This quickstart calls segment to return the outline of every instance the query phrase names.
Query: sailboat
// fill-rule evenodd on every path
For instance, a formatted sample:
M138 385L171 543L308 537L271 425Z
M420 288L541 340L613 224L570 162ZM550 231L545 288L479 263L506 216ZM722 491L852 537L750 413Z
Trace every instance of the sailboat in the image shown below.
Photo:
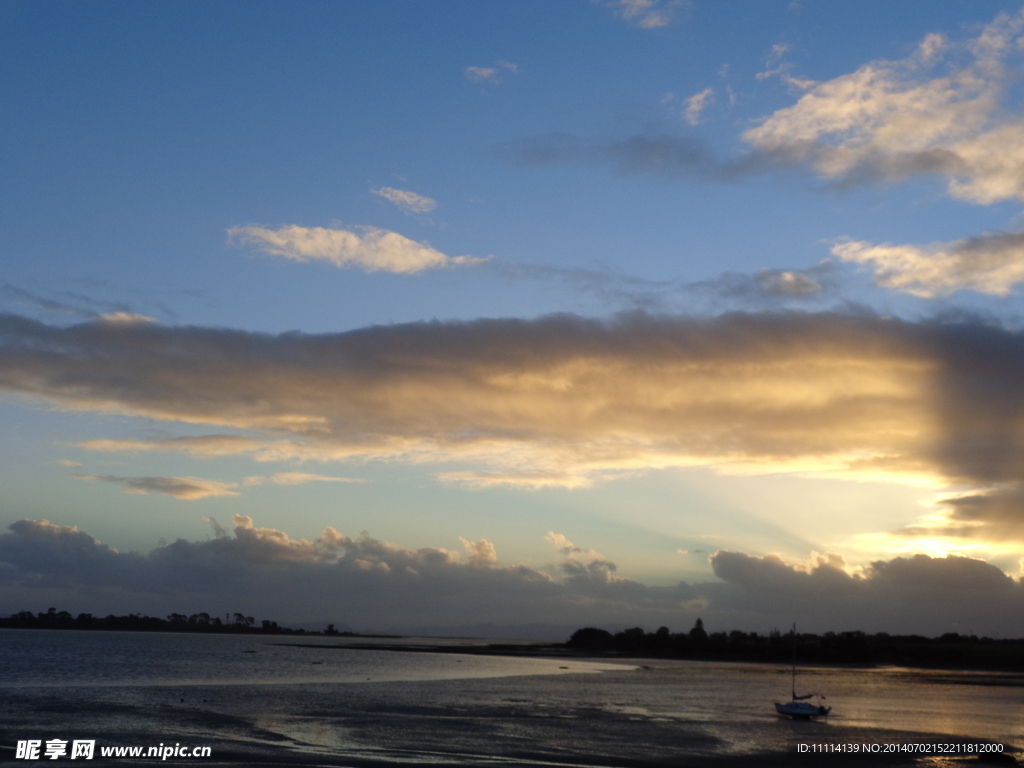
M777 712L781 715L789 716L795 719L810 719L828 715L832 708L821 705L820 700L824 698L819 694L813 693L801 696L797 695L795 686L796 672L796 626L794 623L792 632L793 640L792 665L792 699L788 702L775 702L774 705ZM814 704L812 700L819 702Z

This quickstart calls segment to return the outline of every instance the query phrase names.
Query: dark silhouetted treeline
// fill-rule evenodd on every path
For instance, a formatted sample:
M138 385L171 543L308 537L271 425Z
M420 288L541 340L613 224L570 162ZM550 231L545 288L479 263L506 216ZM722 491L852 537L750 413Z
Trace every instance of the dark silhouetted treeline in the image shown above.
M76 618L71 613L50 608L47 612L34 614L26 610L0 619L0 628L100 630L164 632L180 632L246 634L354 636L352 632L338 632L331 623L322 632L288 628L280 625L275 621L263 620L258 627L254 618L240 613L226 614L223 619L204 612L189 615L172 613L166 619L137 614L100 617L81 612Z
M867 634L859 631L821 634L797 633L795 640L795 656L800 663L829 665L846 664L888 665L916 667L1003 670L1024 670L1024 639L1003 640L950 633L934 638L912 635ZM793 632L761 634L738 631L708 633L699 618L696 625L686 633L673 633L665 626L652 633L637 627L613 634L602 629L590 627L577 630L566 644L569 648L582 653L706 660L790 663L794 653Z

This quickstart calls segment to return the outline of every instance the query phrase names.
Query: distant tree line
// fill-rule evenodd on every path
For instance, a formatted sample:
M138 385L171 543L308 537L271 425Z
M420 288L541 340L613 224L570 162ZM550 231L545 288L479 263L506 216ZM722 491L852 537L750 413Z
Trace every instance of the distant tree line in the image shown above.
M216 633L240 634L307 635L353 635L354 633L337 631L332 623L321 632L280 626L276 621L262 620L258 627L254 618L240 613L225 614L223 618L203 612L189 615L173 613L164 618L138 614L100 617L87 613L79 613L76 618L71 613L51 607L47 612L34 614L29 611L22 611L7 618L0 617L0 628L60 629Z
M589 654L656 657L706 660L787 663L795 656L801 664L852 664L889 665L934 668L960 668L997 670L1024 669L1024 639L1003 640L951 633L935 638L912 635L867 634L861 631L827 632L823 635L773 631L767 634L738 631L708 633L699 618L694 627L686 633L672 633L666 626L649 633L638 627L613 634L603 629L588 627L575 631L566 645L571 649Z

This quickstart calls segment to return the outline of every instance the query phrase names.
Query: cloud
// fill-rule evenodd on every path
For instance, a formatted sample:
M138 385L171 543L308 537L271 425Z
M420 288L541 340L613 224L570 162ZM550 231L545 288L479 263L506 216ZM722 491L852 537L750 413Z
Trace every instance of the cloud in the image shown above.
M838 554L814 555L808 563L787 563L777 555L758 556L721 550L710 557L716 575L732 588L719 594L718 608L730 608L738 613L762 612L767 605L803 625L816 624L823 614L846 629L861 629L871 632L912 630L919 633L934 634L950 631L985 632L998 623L1001 631L1012 636L1021 633L1016 621L995 617L1024 609L1024 586L995 566L981 560L961 556L931 557L923 554L876 561L861 569L850 569Z
M616 141L587 141L568 134L550 134L504 143L498 150L514 162L528 165L547 164L610 165L619 173L625 175L644 174L663 179L693 178L699 180L722 180L728 173L704 141L692 137L658 136L636 136Z
M79 468L83 466L80 462L69 460L57 460L53 462L53 464L64 467L69 468Z
M273 230L257 226L236 227L228 230L229 241L254 246L267 253L300 262L325 261L341 268L357 267L366 272L384 271L396 274L414 274L429 269L476 265L488 259L468 256L450 257L426 245L409 239L395 232L364 226L361 235L348 230L290 225Z
M576 489L591 487L598 478L585 476L572 472L529 471L484 472L474 471L447 471L437 473L437 479L443 483L477 489L483 489L504 487L536 490L548 488Z
M505 481L519 473L532 485L539 473L567 484L655 467L709 464L839 470L865 451L898 454L898 444L865 445L899 433L917 418L923 363L913 349L900 350L907 328L881 321L831 316L732 316L715 321L630 316L609 323L559 315L535 321L505 320L381 327L343 334L273 336L240 332L150 326L53 328L9 317L9 346L0 357L0 387L55 400L66 407L115 411L160 419L261 431L261 437L220 435L164 441L90 442L82 445L103 450L172 448L210 456L267 451L273 457L483 461ZM816 419L849 425L849 443L838 433L814 439ZM895 431L887 427L891 397L908 406ZM868 371L845 370L859 357ZM809 369L794 376L791 372L802 363Z
M266 462L309 457L303 455L303 447L301 443L286 440L268 441L264 438L222 434L215 434L151 440L119 439L97 439L80 442L77 447L96 452L139 452L168 451L184 453L195 457L206 458L233 455L250 455L257 461Z
M577 546L562 534L549 531L544 537L545 541L553 545L569 563L578 563L584 558L603 563L612 571L616 570L616 566L605 558L602 554L592 549L585 550Z
M123 304L96 300L88 296L66 292L58 294L74 303L39 296L20 288L9 284L2 284L0 288L0 295L51 313L89 318L97 322L155 322L154 318L133 311ZM169 309L160 305L161 310L173 316Z
M591 1L611 9L623 20L642 29L654 29L669 25L678 11L688 9L689 3L682 0L593 0Z
M778 110L742 135L756 150L788 163L809 165L822 177L839 184L898 181L913 175L932 174L946 178L948 193L955 198L981 204L1024 199L1024 116L1002 105L1007 84L1012 80L1017 65L1007 66L1007 61L1020 55L1024 13L999 15L976 38L957 45L938 34L927 35L910 57L900 61L873 61L852 72L821 83L803 81L798 84L806 91L794 105Z
M945 243L934 243L923 247L911 245L873 244L844 238L833 245L832 254L845 261L869 266L874 269L876 285L927 298L948 295L958 290L972 290L990 295L1007 296L1018 283L1024 281L1024 233L999 232Z
M479 568L486 568L497 564L498 560L495 546L490 542L485 539L480 539L476 543L460 537L460 541L468 553L470 565Z
M685 290L685 285L673 280L652 280L625 274L594 269L557 267L545 264L514 263L500 265L502 276L513 279L554 280L563 283L572 289L591 294L600 300L603 306L626 306L632 308L653 310L667 308L671 297Z
M275 335L218 329L88 323L60 328L13 316L0 316L0 390L41 399L65 408L200 425L214 433L204 437L84 442L92 450L172 450L198 456L248 455L260 460L434 463L443 481L486 487L581 487L660 468L703 466L729 473L777 473L920 484L952 492L1024 485L1024 387L1024 333L963 316L914 322L865 314L761 312L702 318L625 314L605 321L560 314L532 320L487 320L378 326L340 333ZM800 281L774 275L784 288Z
M469 66L464 69L465 77L473 82L485 82L492 81L496 78L498 73L495 68L487 67Z
M407 213L426 213L432 211L438 203L432 199L407 190L400 190L389 187L383 187L375 190L371 190L372 194L385 198Z
M826 260L808 269L763 269L754 274L725 273L714 279L687 283L676 280L654 280L598 269L557 267L543 264L520 263L499 265L503 276L514 279L554 280L565 284L568 288L593 295L605 307L614 306L651 311L669 311L683 307L694 313L701 302L707 302L708 310L718 313L731 306L739 308L780 308L792 305L806 305L834 295L841 275L838 266L831 260Z
M769 305L778 301L807 300L832 291L836 287L838 268L833 262L825 260L808 269L779 269L765 268L751 275L732 273L725 273L716 279L691 283L684 287L690 293L712 295L719 299L730 299L742 301L748 307Z
M582 551L577 547L562 534L549 531L545 536L545 540L549 542L565 555L569 555L574 553Z
M196 500L213 496L238 496L239 494L230 489L237 487L237 483L226 483L194 477L122 477L103 475L76 474L74 477L85 480L117 484L124 487L124 493L145 495L151 493L158 493L185 500Z
M949 631L1016 636L1024 634L1024 586L995 566L972 558L915 556L878 560L860 569L850 568L837 554L813 555L804 563L787 562L778 556L719 551L710 557L718 582L649 586L618 575L615 563L580 549L559 534L548 534L561 559L544 569L502 562L492 541L461 539L463 553L439 547L408 548L362 535L354 539L329 526L313 539L295 538L281 530L257 526L251 516L233 515L231 531L211 520L216 536L204 541L178 540L145 553L119 552L75 527L42 520L19 520L0 536L0 612L12 612L33 604L55 604L100 614L130 610L160 615L173 611L239 612L280 621L343 621L359 628L435 626L457 631L471 615L475 623L550 625L555 640L584 625L687 629L699 615L711 631L737 629L767 631L784 615L809 631L860 629L875 632L940 634Z
M212 517L208 517L203 519L210 524L214 531L216 537L221 538L228 535L227 529L220 525L218 521Z
M497 147L498 152L513 162L525 165L567 164L572 165L611 166L616 173L625 176L645 176L662 181L689 180L712 183L734 183L753 176L790 169L801 161L786 153L756 149L734 158L718 157L708 143L693 136L655 135L636 135L621 140L585 139L567 134L548 134L507 142Z
M99 322L111 324L129 324L152 323L157 321L154 318L141 314L130 312L121 311L110 313L102 313L95 318Z
M330 476L300 472L281 472L275 474L269 478L272 483L279 485L300 485L312 482L326 482L359 483L366 481L362 479Z
M510 619L564 623L567 610L582 620L596 620L609 605L628 615L638 609L629 603L629 591L645 590L643 585L623 579L608 581L607 573L615 564L555 576L523 565L500 563L494 543L461 539L466 556L441 547L406 548L364 535L352 539L329 526L313 540L292 537L282 531L257 526L250 516L234 515L231 533L213 521L216 537L195 543L180 539L144 555L117 552L71 526L59 526L44 520L21 520L0 536L0 561L5 584L0 606L39 593L59 602L75 599L81 610L116 611L114 604L167 604L167 610L181 609L181 603L229 608L286 620L344 616L346 623L374 627L396 623L465 624L467 614L477 620L508 624ZM665 604L678 612L678 596L688 589L654 588Z
M609 165L621 174L641 174L665 180L682 179L722 183L799 167L809 168L835 188L901 181L913 176L930 175L944 179L950 197L978 204L1024 200L1024 114L1006 103L1006 92L1021 64L1023 13L998 15L976 38L957 43L937 34L927 35L908 58L896 61L874 61L823 83L791 75L789 65L779 62L787 46L775 46L759 79L777 75L802 94L796 102L769 115L741 134L751 150L732 158L717 157L708 145L691 137L641 135L616 140L587 139L565 135L539 136L506 144L500 149L517 163Z
M1024 538L1024 488L1018 484L944 496L935 502L936 514L926 515L924 520L894 532L896 536L910 540L911 546L933 544L938 540L953 540L967 548L976 539L981 539L990 547L992 542L1010 542L1013 547Z
M683 112L683 119L691 125L699 125L701 112L714 101L714 89L709 87L685 100L686 106Z
M782 58L790 49L789 44L777 44L772 46L772 50L765 62L767 69L761 72L756 73L755 78L758 80L764 80L775 75L784 74L790 67L780 63Z
M501 82L501 72L504 71L513 74L518 74L519 70L519 65L515 63L506 61L501 61L490 67L468 66L464 69L464 76L472 82L479 83L496 83Z
M0 296L11 298L47 311L59 314L86 317L94 316L94 312L63 302L38 296L18 287L8 284L3 284L0 288Z

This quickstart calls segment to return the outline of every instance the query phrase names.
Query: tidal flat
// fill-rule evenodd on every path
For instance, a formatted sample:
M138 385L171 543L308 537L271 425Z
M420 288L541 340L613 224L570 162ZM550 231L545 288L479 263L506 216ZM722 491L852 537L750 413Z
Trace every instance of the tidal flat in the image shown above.
M848 754L799 754L798 745L953 743L999 742L1010 753L1024 745L1024 730L1018 716L1024 701L1022 679L1013 675L885 669L804 668L799 671L799 687L826 693L834 714L820 722L798 722L777 717L771 702L789 697L790 669L771 665L682 661L624 660L615 662L426 652L429 640L418 640L419 652L347 648L273 644L272 638L160 634L5 630L0 637L0 745L10 759L18 739L96 739L97 745L150 746L172 744L212 747L203 765L441 766L546 765L596 766L897 765L964 765L978 762L976 755ZM153 765L155 758L117 758L120 765Z

